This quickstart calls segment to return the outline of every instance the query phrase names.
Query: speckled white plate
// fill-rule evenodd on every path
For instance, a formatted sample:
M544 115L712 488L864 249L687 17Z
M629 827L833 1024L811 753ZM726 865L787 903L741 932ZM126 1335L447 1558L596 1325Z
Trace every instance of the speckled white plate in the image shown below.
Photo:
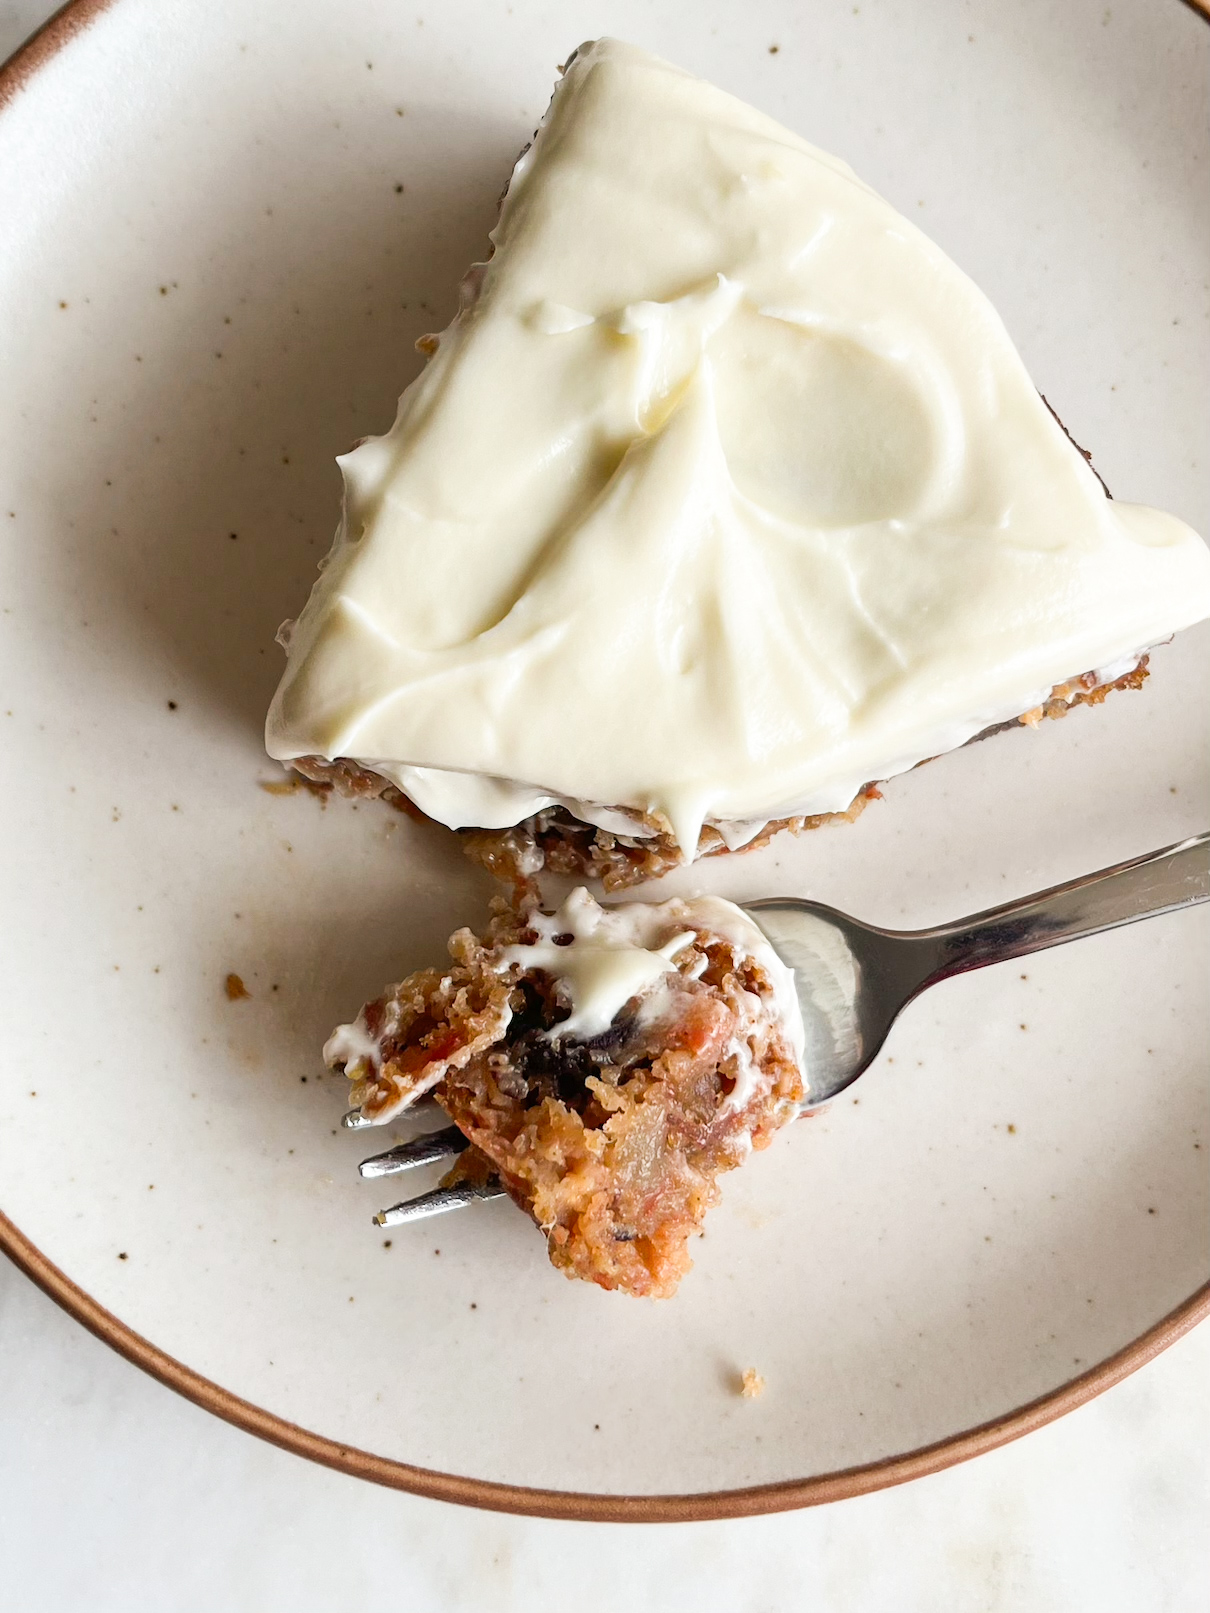
M323 1035L385 981L433 957L454 925L481 917L488 888L448 838L379 809L266 793L260 722L281 666L273 631L300 603L337 518L336 453L389 422L419 334L446 322L460 273L482 250L497 194L546 101L556 63L584 36L616 32L710 77L837 152L932 233L999 303L1038 382L1115 489L1208 527L1207 154L1202 93L1210 34L1174 0L884 3L539 3L123 0L75 7L10 73L0 127L0 520L3 524L4 1055L0 1072L0 1190L6 1247L87 1324L194 1399L284 1445L384 1481L471 1502L591 1516L694 1516L795 1504L892 1482L1020 1433L1126 1371L1206 1308L1210 923L1194 910L950 983L911 1008L860 1088L733 1176L677 1299L645 1305L562 1280L524 1217L500 1203L386 1238L369 1223L384 1190L356 1178L364 1141L338 1131L343 1083L318 1071ZM796 890L900 927L945 919L1179 838L1210 823L1210 633L1197 629L1158 654L1145 692L965 751L894 783L861 822L670 880L741 896ZM757 1402L736 1395L748 1365L768 1382ZM227 1000L229 971L251 996Z

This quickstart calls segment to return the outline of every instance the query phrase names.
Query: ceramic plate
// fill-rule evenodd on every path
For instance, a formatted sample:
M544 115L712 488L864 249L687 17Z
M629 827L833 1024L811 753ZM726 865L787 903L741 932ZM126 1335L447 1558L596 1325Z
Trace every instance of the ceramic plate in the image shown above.
M860 1087L733 1176L676 1300L643 1304L561 1279L528 1221L502 1202L386 1237L370 1223L385 1191L356 1177L364 1140L339 1131L344 1082L319 1070L324 1035L386 981L438 956L451 928L481 919L489 888L447 835L380 809L268 792L260 724L281 667L274 629L300 605L338 516L337 452L385 425L418 364L413 340L449 319L462 270L482 253L496 198L570 48L609 30L717 81L843 157L951 252L999 304L1037 381L1117 492L1209 527L1206 156L1202 85L1210 35L1176 2L967 3L538 3L282 0L78 5L12 72L0 125L0 281L5 909L0 1174L8 1249L86 1323L185 1393L282 1444L386 1482L483 1504L595 1516L694 1516L795 1504L892 1482L1023 1431L1125 1372L1204 1309L1208 1245L1207 912L1191 911L946 984L912 1007ZM1159 652L1146 690L970 749L896 781L859 823L681 874L667 890L807 894L893 927L938 922L1183 837L1210 822L1210 634L1201 628ZM767 1380L762 1399L740 1399L737 1377L751 1365Z

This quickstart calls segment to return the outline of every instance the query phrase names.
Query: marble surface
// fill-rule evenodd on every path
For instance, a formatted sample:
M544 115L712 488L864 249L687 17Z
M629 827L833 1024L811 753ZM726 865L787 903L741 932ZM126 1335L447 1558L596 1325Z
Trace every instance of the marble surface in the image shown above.
M251 1613L412 1610L423 1613L850 1613L1198 1613L1210 1603L1210 1556L1203 1527L1210 1501L1210 1327L1197 1330L1139 1373L1058 1423L976 1461L903 1487L805 1512L735 1522L653 1526L578 1525L476 1513L369 1486L287 1455L219 1422L151 1381L83 1331L5 1262L0 1261L0 1553L8 1606L23 1613L132 1613Z
M805 1513L735 1523L649 1528L557 1524L467 1512L372 1488L290 1457L221 1424L153 1383L83 1332L10 1267L0 1264L0 1582L14 1609L284 1609L409 1607L428 1611L659 1608L661 1613L834 1608L873 1613L925 1610L1194 1610L1210 1602L1210 1557L1202 1539L1210 1479L1206 1437L1210 1376L1210 1332L1203 1328L1132 1379L1066 1420L982 1460L900 1489ZM0 3L0 57L42 20L44 4Z

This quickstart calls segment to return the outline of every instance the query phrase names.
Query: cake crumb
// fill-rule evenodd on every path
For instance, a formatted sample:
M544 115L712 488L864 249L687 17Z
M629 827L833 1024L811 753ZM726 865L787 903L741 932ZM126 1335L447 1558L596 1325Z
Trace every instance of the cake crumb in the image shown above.
M326 806L328 797L333 787L331 783L317 782L297 775L290 778L268 781L258 781L259 787L267 793L276 796L292 796L303 790L320 800L321 805Z
M225 978L224 987L227 998L231 1001L250 998L251 994L245 986L240 976L235 973L228 973Z
M741 1379L740 1394L742 1398L754 1399L763 1394L765 1387L765 1380L754 1368L749 1367L743 1370Z

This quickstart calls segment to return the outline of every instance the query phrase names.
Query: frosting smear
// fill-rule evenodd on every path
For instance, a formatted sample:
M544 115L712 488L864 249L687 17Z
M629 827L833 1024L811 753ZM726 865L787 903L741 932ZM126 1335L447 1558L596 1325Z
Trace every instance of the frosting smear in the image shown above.
M839 162L734 98L630 46L603 39L577 51L503 201L490 262L471 273L462 310L403 399L392 431L344 456L345 514L328 562L289 639L288 664L266 726L272 756L353 757L397 784L429 815L451 826L505 827L555 803L600 826L635 833L619 807L650 815L691 854L703 821L753 832L769 818L844 809L868 780L887 778L1041 703L1053 685L1153 644L1210 613L1210 553L1175 517L1111 500L1038 396L995 310L953 262Z

